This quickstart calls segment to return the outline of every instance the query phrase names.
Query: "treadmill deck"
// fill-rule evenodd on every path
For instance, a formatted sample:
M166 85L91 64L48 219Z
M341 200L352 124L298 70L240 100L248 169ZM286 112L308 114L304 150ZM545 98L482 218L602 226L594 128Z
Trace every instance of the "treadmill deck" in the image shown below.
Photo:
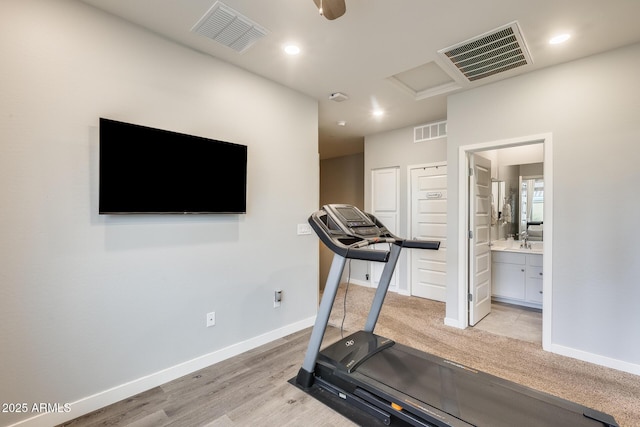
M438 419L446 425L469 425L499 427L556 426L560 425L583 427L617 426L613 417L580 405L465 366L400 344L393 344L362 358L349 373L340 362L336 363L326 354L333 355L332 347L342 350L345 343L350 342L352 336L367 334L361 331L334 344L321 352L319 362L326 367L319 370L326 373L329 366L337 367L330 376L339 378L339 382L348 383L353 390L361 389L401 406L407 411L421 417L425 414L435 414L434 420ZM444 417L437 415L441 411L449 416ZM381 337L369 334L380 341ZM323 378L330 382L331 378Z

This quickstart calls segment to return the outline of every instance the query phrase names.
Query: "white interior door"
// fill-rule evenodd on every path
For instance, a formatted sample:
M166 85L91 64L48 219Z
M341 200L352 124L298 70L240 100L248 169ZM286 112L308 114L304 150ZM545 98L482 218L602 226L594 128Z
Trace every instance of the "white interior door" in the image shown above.
M491 312L491 260L490 245L491 177L491 161L476 154L470 154L470 181L469 252L469 324L473 326Z
M393 167L391 168L377 169L372 171L372 214L377 217L379 221L383 223L391 233L397 234L399 226L399 168ZM371 272L372 286L376 287L378 286L385 263L371 262ZM388 289L397 290L397 275L394 271L389 287ZM379 244L374 246L374 248L389 250L388 244ZM396 271L400 268L400 261L397 262Z
M447 168L446 163L440 163L436 165L411 169L410 173L411 213L411 237L415 239L441 241L439 251L425 250L410 250L411 269L410 273L411 295L444 302L446 297L446 262L447 194Z

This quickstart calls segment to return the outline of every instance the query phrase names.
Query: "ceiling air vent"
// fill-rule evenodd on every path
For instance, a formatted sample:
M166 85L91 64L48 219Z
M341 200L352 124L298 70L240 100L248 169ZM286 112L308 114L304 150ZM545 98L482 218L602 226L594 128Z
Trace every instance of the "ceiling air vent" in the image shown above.
M216 1L206 14L195 24L191 31L209 38L235 50L242 53L257 41L268 33L265 29L233 9L218 1Z
M516 20L512 23L445 49L438 51L439 55L461 73L467 81L472 82L520 67L531 64L533 62Z
M414 127L414 143L422 142L444 137L447 136L447 121L442 121Z

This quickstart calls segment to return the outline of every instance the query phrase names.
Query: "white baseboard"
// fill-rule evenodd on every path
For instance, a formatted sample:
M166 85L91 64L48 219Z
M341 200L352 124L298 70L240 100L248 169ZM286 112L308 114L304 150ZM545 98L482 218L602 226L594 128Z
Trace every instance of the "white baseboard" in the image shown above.
M204 355L157 372L149 375L78 400L69 405L70 410L66 411L43 413L8 426L9 427L46 427L63 423L145 391L209 366L304 329L313 325L315 321L315 316L303 320L250 339Z
M640 365L635 364L595 354L556 344L551 344L548 349L544 348L547 351L598 365L638 375L640 375ZM445 325L461 329L467 328L461 324L458 319L445 317L444 322Z
M554 353L606 367L638 375L640 375L640 365L635 364L595 354L571 348L556 344L551 344L550 351Z
M457 318L453 318L445 317L444 321L444 325L454 327L460 329L465 329L467 325L462 325Z

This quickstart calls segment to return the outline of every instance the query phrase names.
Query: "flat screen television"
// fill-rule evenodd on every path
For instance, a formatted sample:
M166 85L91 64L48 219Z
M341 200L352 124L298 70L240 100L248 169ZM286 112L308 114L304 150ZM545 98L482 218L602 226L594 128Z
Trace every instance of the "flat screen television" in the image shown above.
M99 168L99 214L198 214L221 213L246 213L247 161L247 146L127 123L100 117Z

